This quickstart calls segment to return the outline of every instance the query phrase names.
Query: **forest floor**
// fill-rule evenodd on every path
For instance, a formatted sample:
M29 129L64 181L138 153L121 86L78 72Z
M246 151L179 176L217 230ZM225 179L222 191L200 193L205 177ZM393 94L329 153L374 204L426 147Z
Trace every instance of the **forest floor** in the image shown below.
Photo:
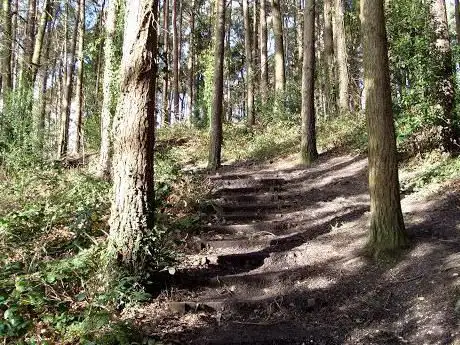
M161 340L165 344L440 344L460 344L460 334L456 312L460 310L458 299L460 288L460 181L449 181L430 191L414 192L409 188L402 194L402 205L407 229L412 239L412 245L398 259L382 261L367 257L364 250L367 238L369 211L367 176L367 159L362 156L323 154L316 165L309 168L299 166L293 155L264 164L226 166L217 174L208 177L213 189L212 195L203 207L201 236L192 238L180 266L166 274L166 289L151 303L127 312L126 319L134 319L143 333Z

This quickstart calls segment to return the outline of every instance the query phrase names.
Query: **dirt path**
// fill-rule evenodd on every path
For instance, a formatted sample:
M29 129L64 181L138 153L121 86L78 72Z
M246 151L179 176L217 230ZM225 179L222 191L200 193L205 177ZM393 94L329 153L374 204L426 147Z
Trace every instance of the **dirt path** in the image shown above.
M460 238L460 184L449 183L442 194L423 199L415 194L406 196L403 201L406 225L413 238L413 245L397 263L377 263L364 257L361 253L366 241L369 200L367 189L366 159L362 157L342 156L338 157L322 157L317 165L308 169L296 166L293 160L285 160L262 167L231 169L210 178L215 187L212 203L208 204L205 230L197 245L202 249L199 253L187 256L185 265L170 278L167 291L148 307L138 311L139 324L146 333L156 335L166 343L183 344L460 344L455 310L460 282Z

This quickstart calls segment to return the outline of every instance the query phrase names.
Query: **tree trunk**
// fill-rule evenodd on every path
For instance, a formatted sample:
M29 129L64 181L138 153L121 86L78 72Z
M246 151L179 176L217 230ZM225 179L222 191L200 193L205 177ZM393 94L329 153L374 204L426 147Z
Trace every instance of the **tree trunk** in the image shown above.
M175 120L178 121L180 120L180 101L179 94L180 96L179 87L179 50L178 21L178 15L177 17L178 9L178 4L177 0L173 0L172 18L173 36L173 57L172 55L173 63L173 111Z
M383 0L361 0L361 11L364 63L364 69L366 93L366 111L369 139L368 153L369 159L369 184L371 203L370 238L369 246L372 252L377 255L383 252L391 252L405 246L408 242L404 225L400 202L400 196L395 131L393 118L386 29L384 15Z
M443 115L439 124L442 128L441 133L445 150L451 151L459 148L454 141L455 133L453 121L453 113L455 92L454 91L452 52L450 42L445 0L434 0L431 5L431 9L436 35L436 56L438 60L438 70L439 68L438 80L436 81L438 98L443 111Z
M208 168L214 171L220 167L221 163L222 128L223 104L223 81L224 59L225 27L225 22L226 0L217 0L217 24L215 28L215 43L214 66L214 72L213 83L214 87L212 107L211 120L210 147L208 164Z
M13 85L12 82L12 72L11 67L12 57L13 41L12 32L11 9L11 0L3 0L2 14L2 18L4 25L3 40L2 45L1 60L1 86L2 96L11 90Z
M459 0L454 0L455 6L455 16L456 28L456 32L457 44L459 44L460 46L460 11Z
M164 68L163 79L162 96L163 117L163 121L165 125L169 125L171 122L171 113L169 107L169 0L164 0L163 7L163 44L163 55L165 67Z
M271 0L272 10L272 21L275 45L275 90L278 94L282 94L285 89L285 65L284 52L283 29L283 22L280 7L280 0Z
M324 0L324 60L325 64L324 85L324 89L326 104L325 103L327 115L333 115L336 111L336 98L335 93L336 89L335 85L336 83L336 79L334 71L334 45L333 36L332 15L332 11L331 0Z
M12 41L11 50L11 82L12 88L16 88L18 77L18 59L19 61L18 54L18 43L16 40L17 36L18 20L18 10L19 4L18 0L15 0L14 5L12 9L12 26L11 37Z
M349 111L349 86L348 63L345 26L344 21L344 0L335 0L335 21L334 19L335 27L333 31L336 38L336 53L338 73L338 103L340 112L345 113Z
M121 95L118 106L118 114L116 120L116 134L114 138L114 193L111 211L110 226L109 247L121 265L133 271L141 272L144 267L149 243L149 235L154 227L154 161L155 119L155 90L157 69L156 60L157 51L158 17L158 0L148 0L132 1L126 0L125 27L121 73Z
M231 0L228 5L228 14L227 16L228 20L227 24L226 43L226 68L225 66L226 72L226 94L224 102L224 120L231 122L233 117L233 106L231 102L232 92L231 87L232 89L232 77L230 67L232 63L231 48L231 41L232 19L232 15L233 11L232 4Z
M252 54L251 35L252 31L251 28L251 24L248 4L248 0L243 0L243 15L244 19L245 43L245 65L246 71L247 93L246 92L247 100L247 110L248 124L251 126L255 124L254 109L254 84L253 73L254 75Z
M111 150L112 136L111 127L114 109L114 93L113 80L115 72L114 69L114 65L116 57L115 54L114 40L116 33L116 22L118 10L118 0L109 0L105 30L104 59L103 84L103 95L101 113L101 142L99 160L98 177L105 179L109 179L111 175Z
M47 0L44 0L43 9L37 31L37 35L35 37L35 42L33 46L33 52L31 60L31 64L30 68L31 72L31 83L34 83L36 78L37 72L40 67L40 61L45 33L48 21L51 17L50 13L52 5L51 1Z
M83 65L84 44L85 22L85 0L79 0L79 9L78 32L78 44L76 64L76 79L75 102L75 112L76 126L75 140L74 147L75 153L79 153L81 149L82 139L82 129L83 107Z
M304 31L302 81L302 106L301 110L302 124L301 151L301 157L302 163L310 165L318 156L316 144L315 109L315 94L314 90L315 80L315 0L306 0L304 11Z
M189 121L192 121L194 114L194 82L195 78L194 74L195 58L195 38L194 40L195 32L195 0L192 0L191 3L190 18L190 22L189 24L190 28L189 41L188 64L188 74L187 85L188 101Z
M268 90L268 74L267 51L267 35L268 37L267 29L266 6L266 0L260 0L260 35L259 33L260 41L260 55L261 77L261 83L260 90L262 97L263 101L266 101Z
M28 5L27 20L25 37L24 50L24 54L22 62L21 71L21 85L25 88L29 88L32 84L32 59L34 48L35 29L36 19L36 0L29 0Z
M66 47L65 62L65 82L63 96L63 101L61 115L61 121L62 125L61 130L58 151L59 158L63 158L67 155L69 134L70 110L72 94L72 84L75 65L74 61L76 48L78 20L79 16L80 6L77 6L76 23L77 26L74 29L70 43L70 49ZM65 27L66 32L65 36L67 41L69 23L68 16L68 6L66 9Z
M296 26L297 54L297 58L298 66L301 66L301 62L303 65L303 20L304 12L303 14L304 4L304 0L298 0L296 18Z

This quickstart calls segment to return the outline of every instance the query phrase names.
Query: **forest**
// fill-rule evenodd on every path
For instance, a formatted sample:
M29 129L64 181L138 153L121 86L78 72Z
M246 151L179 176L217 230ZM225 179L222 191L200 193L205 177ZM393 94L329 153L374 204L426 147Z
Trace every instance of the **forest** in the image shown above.
M7 345L147 345L308 344L329 345L460 344L460 0L0 0L0 343Z

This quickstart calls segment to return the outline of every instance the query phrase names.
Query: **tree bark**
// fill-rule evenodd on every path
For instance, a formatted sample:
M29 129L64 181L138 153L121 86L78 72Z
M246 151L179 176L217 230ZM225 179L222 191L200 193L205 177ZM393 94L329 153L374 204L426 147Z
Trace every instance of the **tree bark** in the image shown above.
M187 85L188 101L189 121L192 121L194 114L194 82L195 78L194 74L195 58L195 37L194 39L195 33L195 0L191 0L190 20L189 24L190 28L189 41L188 64L188 74Z
M11 8L11 0L3 0L2 15L2 19L4 24L2 48L1 57L1 90L3 95L11 90L13 86L12 81L12 72L11 68L13 43L12 31Z
M315 80L315 0L306 0L304 11L304 31L302 81L302 103L301 114L302 120L301 157L302 163L310 165L313 161L317 159L318 155L316 144L315 108L315 94L314 90Z
M121 73L121 96L119 101L116 122L116 134L114 138L114 192L111 211L110 225L109 248L117 258L119 263L130 270L139 272L143 269L146 262L149 235L154 227L154 169L155 111L155 91L157 68L156 62L157 44L158 0L148 0L132 1L126 0L125 27Z
M369 139L368 149L369 163L369 186L371 202L370 236L369 247L374 254L378 255L384 252L391 252L406 246L408 242L405 230L401 208L394 120L393 121L387 38L385 26L383 0L361 0L361 20L362 26L364 71L366 92L366 111Z
M278 94L282 94L285 90L285 66L284 51L283 28L283 22L280 7L280 0L271 0L273 28L275 45L275 90Z
M324 75L324 87L325 99L326 103L325 106L327 115L333 115L336 111L336 79L334 71L334 44L333 37L332 14L332 5L331 0L324 0L324 56L325 68L326 72Z
M32 84L32 59L34 47L35 30L36 18L36 0L29 0L28 3L27 21L26 28L24 48L24 54L22 62L21 71L21 85L25 88L29 88Z
M37 72L40 67L41 62L40 59L42 54L42 50L47 24L52 15L50 15L52 4L50 0L44 0L43 9L40 20L37 30L37 34L35 37L35 42L33 45L33 52L31 60L31 64L30 68L31 72L31 82L34 83L36 78Z
M180 101L179 94L180 96L179 85L179 47L178 22L178 18L177 14L178 10L178 4L177 0L173 0L172 18L173 36L173 57L172 55L173 63L173 111L175 120L178 121L180 120Z
M338 73L338 105L341 113L345 113L349 111L349 85L348 62L344 16L344 0L335 0L335 27L333 30L336 42L336 54Z
M214 72L213 83L214 87L211 118L210 139L210 147L208 163L208 168L213 171L217 170L221 164L222 127L223 105L223 83L224 61L225 28L226 0L217 0L217 21L215 31L215 43L214 66Z
M448 151L452 151L459 148L454 141L456 135L453 122L453 112L455 95L453 77L453 70L452 51L450 41L446 7L444 0L434 0L431 5L431 9L436 35L436 56L439 64L438 69L439 69L438 78L436 83L438 98L440 104L443 110L442 118L439 124L442 128L441 133L444 149Z
M169 125L171 122L171 118L169 106L169 0L164 0L163 7L163 55L165 67L164 68L163 79L162 96L163 117L163 121L165 125Z
M248 4L248 0L243 0L243 10L245 37L245 60L246 76L247 90L246 94L247 98L247 120L249 125L251 126L255 124L254 107L254 80L253 76L254 72L253 67L253 59L252 52L251 35L252 31Z
M260 38L260 55L261 77L261 84L260 89L263 101L266 101L267 97L269 80L268 82L268 74L267 51L267 35L268 37L267 29L266 6L266 0L260 0L260 32L259 36Z
M296 18L296 27L297 53L297 57L298 65L301 66L301 62L303 65L303 28L304 6L304 0L298 0Z
M84 44L85 22L85 0L79 0L79 9L78 32L78 44L76 64L76 79L75 102L75 110L76 128L74 148L75 153L80 153L81 149L82 141L82 130L83 108L83 65Z
M455 12L456 31L456 35L457 43L458 44L460 45L460 9L459 0L454 0Z

